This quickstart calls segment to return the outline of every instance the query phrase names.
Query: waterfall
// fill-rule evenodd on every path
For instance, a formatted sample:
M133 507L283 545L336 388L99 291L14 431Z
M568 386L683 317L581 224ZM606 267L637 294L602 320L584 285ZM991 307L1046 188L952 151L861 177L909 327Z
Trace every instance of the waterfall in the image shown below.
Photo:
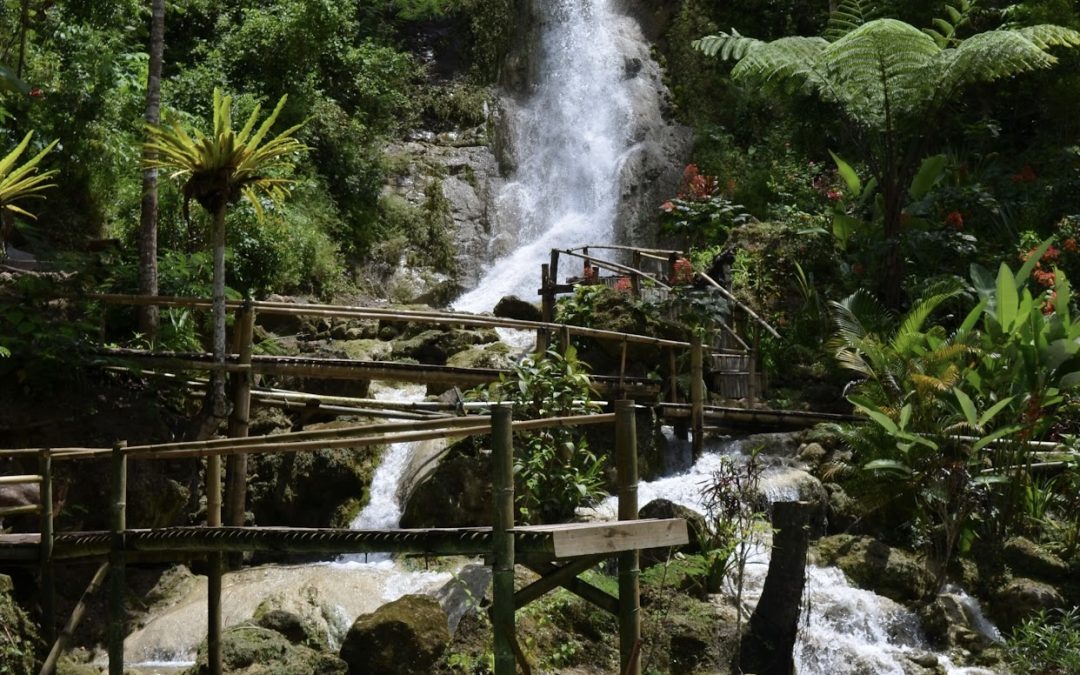
M477 288L459 299L455 308L467 311L487 311L503 296L513 294L529 300L536 293L541 263L547 260L551 248L564 248L582 244L605 244L613 242L619 195L619 168L621 160L634 145L629 130L633 113L624 57L619 49L620 31L626 20L613 12L611 0L546 0L537 3L542 29L537 60L539 78L532 95L513 120L512 144L519 159L517 171L496 199L497 222L508 224L510 232L495 233L490 254L502 256L482 278Z

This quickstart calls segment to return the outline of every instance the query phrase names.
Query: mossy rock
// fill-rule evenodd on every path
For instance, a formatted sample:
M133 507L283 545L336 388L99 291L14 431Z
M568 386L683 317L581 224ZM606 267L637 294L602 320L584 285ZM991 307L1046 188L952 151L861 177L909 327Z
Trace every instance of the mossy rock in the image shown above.
M388 675L428 675L442 655L450 641L447 616L437 601L429 596L407 595L357 619L343 641L340 656L347 663L350 673L376 673Z
M407 339L396 341L393 347L392 355L395 359L410 358L426 364L444 365L451 356L476 345L485 344L497 341L497 335L490 331L454 330L445 330L433 329Z
M512 365L514 360L510 346L500 342L479 346L474 346L451 355L447 360L446 365L454 367L469 368L483 368L506 369Z
M933 591L934 576L915 555L902 549L892 547L871 538L852 535L835 535L821 539L815 549L818 564L834 565L840 568L853 583L861 588L868 589L898 602L910 604L917 603L927 598Z
M387 359L390 355L393 349L392 343L383 341L378 339L350 339L338 344L341 348L350 359L359 360L367 360L374 361Z
M1013 579L997 590L990 607L992 616L998 627L1004 632L1010 631L1028 618L1036 614L1041 610L1047 610L1064 608L1066 603L1060 591L1052 585L1032 579L1019 577Z
M294 644L277 631L250 624L242 624L225 629L222 634L222 649L224 672L236 675L346 675L349 671L344 661L332 654L322 653L304 646ZM208 675L210 671L207 664L206 642L200 646L195 666L185 671L185 675Z
M1006 542L1004 548L1004 558L1006 563L1016 575L1053 582L1057 582L1068 577L1069 573L1069 566L1059 558L1029 539L1022 537L1013 537Z

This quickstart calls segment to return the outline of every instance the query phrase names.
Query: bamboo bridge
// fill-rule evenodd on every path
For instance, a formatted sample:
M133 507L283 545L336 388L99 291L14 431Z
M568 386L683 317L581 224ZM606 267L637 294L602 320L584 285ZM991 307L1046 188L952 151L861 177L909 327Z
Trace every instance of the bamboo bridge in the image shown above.
M561 586L619 617L621 673L640 674L640 618L638 590L638 550L687 543L685 520L638 520L635 408L644 403L691 432L695 453L700 453L707 422L733 425L810 426L824 418L817 415L707 405L706 362L714 373L714 387L734 398L757 398L765 382L755 367L760 329L776 332L707 275L700 275L754 327L746 341L733 325L721 324L721 339L708 347L696 336L689 342L555 323L554 298L581 283L611 283L598 275L556 283L559 256L583 258L586 269L603 268L629 279L634 294L671 290L662 272L641 269L648 262L665 264L670 280L675 273L678 252L606 247L634 257L634 267L598 258L587 248L552 252L551 264L542 270L542 320L538 322L450 312L231 300L226 307L235 314L231 353L222 364L203 353L168 353L126 349L99 349L99 366L176 379L191 391L206 390L208 382L190 377L191 372L227 371L233 381L229 439L107 448L36 448L0 450L0 456L37 456L39 474L0 477L0 484L34 483L41 489L39 505L0 510L0 515L35 512L41 516L39 533L0 535L0 564L27 564L40 568L45 634L53 648L40 673L51 674L84 614L86 598L108 581L110 622L108 646L110 675L123 673L125 565L143 560L186 560L205 555L209 561L208 650L211 673L221 673L221 580L223 555L236 552L271 551L332 555L377 552L441 555L486 556L494 568L492 617L497 675L511 675L523 657L514 632L514 610ZM256 386L255 376L289 376L302 379L387 380L467 387L495 382L511 373L505 370L328 358L255 356L254 330L256 314L371 320L450 326L499 327L536 332L539 351L556 341L565 348L574 336L613 342L621 347L619 372L591 378L597 390L610 401L604 414L513 422L510 407L499 403L426 401L403 404ZM378 444L491 434L493 451L494 520L491 527L373 530L317 529L274 526L243 527L246 456L255 453L293 453L329 448L363 449ZM512 434L526 430L613 423L619 521L515 527ZM130 529L126 526L127 462L169 459L206 459L207 526ZM52 506L53 462L109 459L112 464L110 530L93 532L54 532ZM247 436L251 405L297 406L337 415L395 418L405 420L255 437ZM61 633L55 634L54 566L82 560L101 560L101 565ZM668 353L669 381L627 375L627 356L630 345L646 345ZM619 559L619 595L615 597L581 580L578 575L614 555ZM104 295L93 298L107 304L211 308L209 299ZM514 587L514 564L522 564L540 576L521 590ZM226 520L222 521L222 456L230 462ZM689 400L680 401L679 375L689 376ZM676 365L689 363L683 374Z

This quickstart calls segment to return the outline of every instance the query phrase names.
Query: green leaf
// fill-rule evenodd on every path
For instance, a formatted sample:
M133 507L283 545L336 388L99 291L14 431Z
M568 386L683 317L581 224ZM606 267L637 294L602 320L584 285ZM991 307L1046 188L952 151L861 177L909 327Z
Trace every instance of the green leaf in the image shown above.
M850 238L857 230L861 224L861 221L845 213L834 213L833 218L833 234L837 241L838 246L842 250L846 250Z
M1010 425L996 430L990 434L979 439L972 447L973 451L978 451L990 444L1017 432L1024 428L1020 425Z
M1010 332L1016 318L1019 301L1018 284L1007 264L1002 263L999 269L996 287L996 312L998 321L1004 331Z
M947 158L943 153L925 158L919 168L909 188L909 196L915 201L923 199L934 185L942 178L947 164Z
M965 392L958 388L954 388L953 391L955 396L959 403L964 415L966 421L969 427L974 428L978 427L977 420L977 415L975 406L971 399Z
M1015 397L1011 396L999 401L985 411L978 421L978 426L983 427L991 421L997 414L1011 403Z
M884 428L891 434L896 434L899 430L895 422L887 415L866 405L857 402L850 397L848 398L857 408Z
M910 467L903 463L895 460L880 459L869 462L863 466L863 469L869 471L891 471L900 473L906 476L911 476L913 472Z
M852 195L859 195L862 191L862 183L854 169L846 162L830 150L829 152L837 167L838 173L845 183L848 189Z

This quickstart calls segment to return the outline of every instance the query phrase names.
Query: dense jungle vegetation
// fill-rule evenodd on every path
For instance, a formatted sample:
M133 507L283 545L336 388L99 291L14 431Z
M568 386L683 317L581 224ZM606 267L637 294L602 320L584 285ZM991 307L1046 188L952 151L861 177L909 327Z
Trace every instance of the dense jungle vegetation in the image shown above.
M695 147L681 184L656 211L664 242L683 247L699 272L723 261L732 291L782 332L780 339L763 336L764 368L774 377L769 406L859 414L867 423L818 430L831 458L817 473L855 499L852 529L926 554L938 587L958 577L990 597L1008 575L1007 544L1023 536L1062 564L1073 586L1080 566L1080 312L1071 283L1080 280L1080 6L1068 0L841 0L645 0L627 3L656 21L655 56L665 69L673 117L695 131ZM454 255L429 216L444 206L407 207L383 194L395 162L385 145L423 131L485 130L503 59L512 45L513 0L171 0L166 2L161 121L184 129L205 128L227 93L235 120L262 119L282 100L271 135L289 129L297 144L260 179L290 178L288 199L239 200L224 212L229 295L307 294L328 299L370 295L369 274L398 264L404 249L415 266L438 267ZM82 374L82 349L102 343L141 346L151 340L134 322L90 302L48 303L58 290L136 293L152 3L141 0L0 0L0 196L0 241L81 272L68 278L11 277L0 295L0 374L9 396L38 400ZM193 192L162 162L158 232L161 295L211 295L211 210L184 205ZM591 496L600 489L600 460L585 447L569 478L543 474L555 446L537 443L526 511L567 515L575 494ZM646 331L657 308L607 289L587 289L560 303L560 318L598 326L613 314ZM1066 672L1079 658L1071 647L1052 663L1040 663L1041 624L1057 620L1072 639L1079 635L1075 611L1047 609L1038 621L1018 626L1013 660L1031 672ZM208 350L210 329L181 311L164 312L156 344L175 350ZM704 310L687 290L687 318ZM35 168L44 181L5 189L32 176ZM543 491L571 495L550 504Z

